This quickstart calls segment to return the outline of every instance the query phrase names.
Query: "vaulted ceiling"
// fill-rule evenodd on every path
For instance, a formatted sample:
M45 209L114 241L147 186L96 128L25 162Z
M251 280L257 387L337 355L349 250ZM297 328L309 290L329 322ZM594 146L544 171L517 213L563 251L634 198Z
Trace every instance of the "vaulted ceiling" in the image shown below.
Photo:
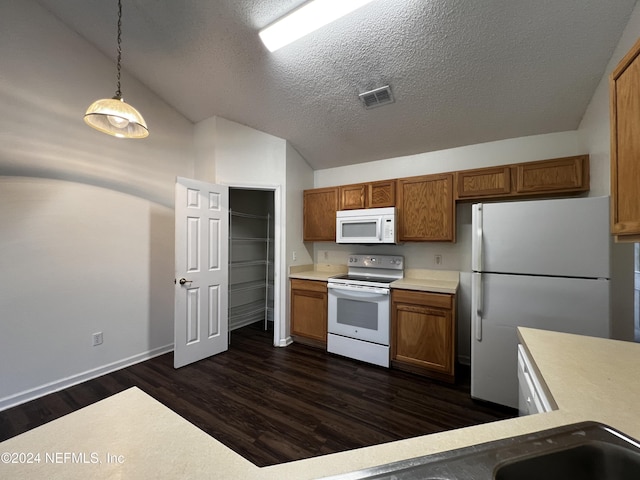
M577 129L637 0L376 0L352 14L274 53L268 52L257 36L259 30L305 1L296 0L123 0L123 67L193 123L216 115L288 140L315 170L515 137ZM37 0L43 6L105 54L115 59L117 0ZM357 93L390 84L396 103L368 110L363 108ZM152 133L153 118L147 118Z

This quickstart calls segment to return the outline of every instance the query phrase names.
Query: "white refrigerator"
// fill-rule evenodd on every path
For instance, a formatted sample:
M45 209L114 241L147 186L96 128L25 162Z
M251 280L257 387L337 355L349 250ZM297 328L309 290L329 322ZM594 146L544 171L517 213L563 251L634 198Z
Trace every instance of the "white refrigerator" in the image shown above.
M554 200L524 201L473 205L471 325L471 397L518 408L517 355L517 326L521 326L601 337L609 337L610 329L609 283L610 269L609 197L592 197Z

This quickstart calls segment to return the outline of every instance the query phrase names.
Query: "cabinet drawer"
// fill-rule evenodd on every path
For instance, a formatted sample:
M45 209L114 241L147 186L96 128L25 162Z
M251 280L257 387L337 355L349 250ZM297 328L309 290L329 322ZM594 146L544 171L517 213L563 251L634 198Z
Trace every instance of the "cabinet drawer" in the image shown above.
M319 281L298 279L291 279L290 282L291 290L301 290L314 291L323 293L327 293L327 283L323 281Z
M449 294L441 294L435 293L401 289L392 289L392 300L395 302L401 302L446 309L452 309L454 296Z

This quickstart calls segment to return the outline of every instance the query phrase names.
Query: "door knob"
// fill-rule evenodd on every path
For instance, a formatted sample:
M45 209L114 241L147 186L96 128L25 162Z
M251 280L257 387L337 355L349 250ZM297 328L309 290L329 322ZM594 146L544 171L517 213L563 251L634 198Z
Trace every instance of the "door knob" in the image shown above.
M180 284L183 285L187 283L192 283L192 281L190 280L184 279L186 278L181 278L179 281Z

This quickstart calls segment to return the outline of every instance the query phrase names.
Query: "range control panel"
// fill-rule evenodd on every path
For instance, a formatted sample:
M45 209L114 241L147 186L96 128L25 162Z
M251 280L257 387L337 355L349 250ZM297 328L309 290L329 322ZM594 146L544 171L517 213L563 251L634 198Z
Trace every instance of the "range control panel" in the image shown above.
M404 270L404 257L397 255L369 255L353 254L348 257L348 267L369 268L373 268L389 270Z

